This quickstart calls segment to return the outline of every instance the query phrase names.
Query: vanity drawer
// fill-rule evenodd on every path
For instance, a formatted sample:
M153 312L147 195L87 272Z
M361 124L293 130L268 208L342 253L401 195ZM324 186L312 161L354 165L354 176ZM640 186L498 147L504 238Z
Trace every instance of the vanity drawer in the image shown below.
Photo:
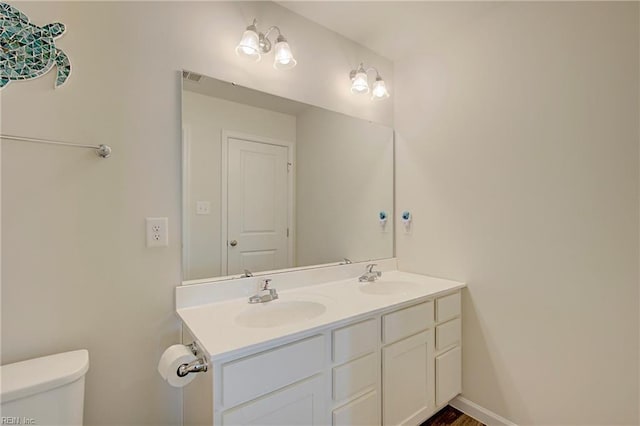
M333 411L332 422L332 426L375 425L380 425L380 420L379 397L377 392L373 391Z
M461 339L461 321L459 317L436 327L436 349L438 351L459 343Z
M302 381L223 412L219 423L207 423L208 425L229 426L251 425L255 426L278 425L327 425L327 415L325 401L325 383L323 375L317 375ZM198 424L204 426L203 422Z
M376 386L378 369L377 356L373 353L363 357L342 365L333 369L333 400L340 401L348 398L371 387L372 388Z
M230 407L268 393L295 382L320 372L323 368L325 349L323 336L319 335L310 338L224 364L221 368L222 382L222 402L225 407Z
M434 316L433 302L429 301L385 315L382 317L383 337L383 341L387 344L401 339L408 336L415 334L428 328L433 324Z
M376 350L378 337L376 319L371 319L333 331L333 359L334 363L342 363L355 358L372 352Z
M436 322L443 322L460 315L461 311L461 294L459 291L453 294L436 299Z

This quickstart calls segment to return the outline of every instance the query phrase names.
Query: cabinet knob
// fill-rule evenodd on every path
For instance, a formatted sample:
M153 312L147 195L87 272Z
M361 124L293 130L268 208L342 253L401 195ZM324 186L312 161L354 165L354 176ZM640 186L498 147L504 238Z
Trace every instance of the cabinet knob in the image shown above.
M233 240L229 242L229 244L232 248L233 247L237 246L238 242L235 240Z

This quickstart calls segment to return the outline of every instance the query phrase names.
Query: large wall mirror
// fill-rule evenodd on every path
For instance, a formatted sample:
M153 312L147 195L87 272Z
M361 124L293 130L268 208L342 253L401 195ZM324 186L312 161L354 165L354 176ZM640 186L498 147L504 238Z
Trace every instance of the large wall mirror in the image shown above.
M393 257L394 163L394 132L389 127L192 73L182 72L183 167L183 279L185 284L211 278L310 266L370 260ZM380 214L387 214L388 221L381 220Z

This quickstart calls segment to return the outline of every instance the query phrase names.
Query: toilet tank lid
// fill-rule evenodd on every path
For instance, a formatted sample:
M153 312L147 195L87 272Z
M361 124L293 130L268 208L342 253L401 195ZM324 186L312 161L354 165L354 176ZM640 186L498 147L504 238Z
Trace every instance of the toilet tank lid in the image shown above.
M84 376L89 367L89 355L87 350L83 349L23 361L11 364L0 366L0 398L2 403L49 390L72 382Z

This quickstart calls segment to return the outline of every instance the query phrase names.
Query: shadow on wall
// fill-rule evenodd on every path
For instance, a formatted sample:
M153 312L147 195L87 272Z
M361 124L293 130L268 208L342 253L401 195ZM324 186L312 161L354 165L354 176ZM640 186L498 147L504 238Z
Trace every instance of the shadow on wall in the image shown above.
M512 419L512 411L507 407L513 407L515 402L516 412L526 412L529 419L529 412L526 402L520 396L511 394L509 404L502 393L494 394L490 398L466 395L464 391L468 382L482 382L485 389L517 389L512 379L507 385L498 381L496 365L506 365L500 354L500 347L493 341L477 311L473 298L473 287L479 283L467 283L467 287L462 290L463 322L462 330L463 349L463 373L462 396L483 407L508 419ZM477 365L473 364L473 360L490 360L487 364ZM502 377L506 376L503 371Z

